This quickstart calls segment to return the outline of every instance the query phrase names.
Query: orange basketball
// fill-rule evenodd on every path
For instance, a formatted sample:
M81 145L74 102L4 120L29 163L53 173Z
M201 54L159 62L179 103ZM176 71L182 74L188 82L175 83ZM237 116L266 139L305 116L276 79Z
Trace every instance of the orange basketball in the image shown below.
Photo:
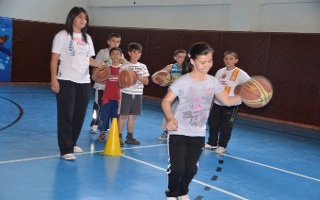
M109 76L110 76L111 72L110 68L109 67L105 67L101 69L97 69L93 74L92 79L97 82L100 82L105 83Z
M254 108L259 108L263 107L269 103L273 95L273 88L271 82L266 78L262 76L252 76L250 80L241 85L241 88L239 89L239 93L241 97L244 104L249 107Z
M170 73L166 71L159 71L155 72L152 76L152 78L153 82L163 87L168 86L166 85L170 84L172 78Z
M122 70L124 71L121 71L119 75L118 82L120 87L123 88L129 87L135 84L137 80L137 76L136 72L127 70Z

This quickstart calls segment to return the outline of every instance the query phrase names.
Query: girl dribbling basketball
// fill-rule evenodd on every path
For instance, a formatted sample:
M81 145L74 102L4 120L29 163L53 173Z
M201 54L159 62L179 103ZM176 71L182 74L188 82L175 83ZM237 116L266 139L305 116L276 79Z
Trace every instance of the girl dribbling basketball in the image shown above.
M206 124L209 113L211 103L214 95L225 104L231 106L242 102L240 96L229 97L224 91L224 89L215 77L207 74L213 64L213 55L214 51L206 42L200 42L192 45L189 52L189 60L186 67L193 70L182 76L170 86L170 89L162 102L162 106L167 122L167 126L169 133L169 140L168 144L169 154L168 183L168 189L166 192L167 199L190 199L188 194L189 190L189 184L197 171L198 163L205 141L205 134ZM177 96L179 99L179 103L174 115L171 108L171 104Z

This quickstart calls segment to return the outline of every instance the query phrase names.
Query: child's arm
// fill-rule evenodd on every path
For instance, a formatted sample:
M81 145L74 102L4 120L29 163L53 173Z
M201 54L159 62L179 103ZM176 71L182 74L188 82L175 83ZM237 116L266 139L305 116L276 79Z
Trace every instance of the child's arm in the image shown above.
M217 94L216 95L217 98L226 106L231 106L239 104L242 102L241 99L242 98L238 95L233 96L229 96L225 91L223 91Z
M140 77L138 74L137 76L137 80L138 80L144 84L144 85L148 85L149 84L149 80L148 77Z
M170 64L166 66L160 71L165 71L169 73L172 71L173 64Z
M151 77L152 81L157 84L160 85L163 83L159 83L158 80L157 81L155 74L156 76L157 72L162 71L164 71L169 73L173 70L172 69L173 64L170 64L164 67L164 68L154 73Z
M162 108L167 122L167 126L166 128L171 131L177 130L178 126L178 123L174 116L172 112L171 105L174 100L176 97L176 96L170 89L167 94L162 101Z
M106 67L106 64L104 62L100 61L98 61L90 57L90 63L89 63L91 66L99 68L99 69L103 67Z

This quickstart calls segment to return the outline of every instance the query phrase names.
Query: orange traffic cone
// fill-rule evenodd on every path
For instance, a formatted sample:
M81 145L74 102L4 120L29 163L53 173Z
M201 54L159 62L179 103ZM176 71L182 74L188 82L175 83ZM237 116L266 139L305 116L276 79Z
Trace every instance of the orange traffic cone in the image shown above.
M113 118L112 121L111 127L109 135L105 149L103 153L103 155L105 155L117 157L122 155L121 151L119 135L118 124L117 118Z

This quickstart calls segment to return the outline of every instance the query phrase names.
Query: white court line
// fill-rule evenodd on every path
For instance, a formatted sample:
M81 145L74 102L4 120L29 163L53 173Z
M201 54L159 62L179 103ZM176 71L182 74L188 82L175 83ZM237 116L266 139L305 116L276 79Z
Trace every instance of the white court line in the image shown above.
M62 156L58 155L53 155L51 156L36 157L32 158L18 159L14 160L0 161L0 164L14 163L21 162L29 161L40 160L54 158L58 158Z
M265 167L271 169L285 173L296 176L319 182L320 182L320 179L305 175L293 172L279 168L264 164L254 161L238 157L225 154L223 156L229 157L234 159L239 160L250 163ZM55 155L51 156L47 156L30 158L21 159L4 161L0 161L0 164L3 164L21 162L30 161L47 159L56 158L60 158L60 155ZM157 144L155 145L151 145L132 147L122 148L123 150L130 149L139 149L156 147L161 146L165 146L168 144ZM102 151L86 152L78 154L76 155L84 155L88 154L99 153L103 152L103 149ZM209 151L210 152L214 153L215 152Z
M0 164L5 164L12 163L23 162L30 161L41 160L55 158L59 158L62 156L58 155L54 155L50 156L35 157L31 158L19 159L14 160L0 161ZM154 147L167 145L165 144L158 144L156 145L150 145L134 147L122 148L123 149L138 149L149 148ZM75 155L82 155L98 153L104 152L104 150L99 151L89 152L78 153Z
M243 200L249 200L246 198L236 194L222 189L208 184L198 180L194 179L192 181L199 184L210 188L211 189L218 191L233 197ZM125 155L123 155L121 156L130 160L132 160L139 163L152 167L161 171L166 172L166 169L160 167L144 161Z
M320 182L320 179L305 175L293 172L279 168L264 164L254 161L238 157L225 154L223 156L229 157L234 159L243 161L254 164L261 166L278 171L286 173L292 175L308 179L315 181Z

